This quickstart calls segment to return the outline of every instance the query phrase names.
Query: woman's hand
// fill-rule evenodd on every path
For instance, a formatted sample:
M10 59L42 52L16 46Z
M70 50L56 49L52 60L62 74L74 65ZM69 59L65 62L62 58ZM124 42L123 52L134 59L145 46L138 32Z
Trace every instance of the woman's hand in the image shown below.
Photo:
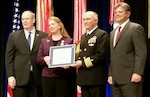
M77 67L78 68L82 66L82 61L80 60L78 60L75 62L76 63L71 66L73 67Z
M50 56L46 56L45 55L44 60L48 66L49 64L50 66Z

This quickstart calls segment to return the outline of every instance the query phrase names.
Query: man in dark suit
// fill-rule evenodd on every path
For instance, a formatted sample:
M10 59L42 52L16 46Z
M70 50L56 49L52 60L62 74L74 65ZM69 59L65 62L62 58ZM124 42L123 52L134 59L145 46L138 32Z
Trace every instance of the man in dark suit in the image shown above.
M47 36L47 34L43 32L36 30L34 26L35 20L35 15L33 12L29 11L24 11L22 14L21 18L23 29L15 32L10 33L7 44L5 56L5 60L6 68L8 79L8 84L13 90L13 97L42 97L42 93L40 83L41 85L41 70L36 63L36 59L37 53L41 39ZM30 45L28 42L28 35L30 35Z
M83 34L81 38L80 50L79 57L75 64L72 66L77 67L78 67L77 80L77 85L79 85L81 87L82 97L105 97L106 95L106 88L107 76L107 72L106 59L109 47L109 37L107 33L105 31L98 28L98 14L92 11L88 11L84 14L83 18L83 22L86 29L86 33Z
M143 27L139 24L131 22L129 19L131 12L131 10L130 6L126 3L118 3L115 7L115 20L118 24L118 27L111 32L110 35L110 62L109 73L108 82L112 85L112 89L113 97L142 97L142 86L144 69L146 61L147 53L146 35L145 35ZM120 32L120 35L117 36L117 33ZM117 38L118 36L118 40Z

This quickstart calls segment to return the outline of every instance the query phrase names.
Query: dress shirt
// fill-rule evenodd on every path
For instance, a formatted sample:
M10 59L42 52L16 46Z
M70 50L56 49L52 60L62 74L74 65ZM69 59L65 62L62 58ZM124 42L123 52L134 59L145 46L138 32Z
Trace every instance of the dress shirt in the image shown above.
M34 28L30 31L24 30L26 39L28 40L29 31L30 33L31 31L31 41L30 50L32 50L34 41L35 35L35 28Z
M116 44L116 42L117 33L119 28L120 27L121 27L120 32L121 35L122 30L129 20L130 19L126 20L123 24L119 25L118 26L115 32L113 44L114 48Z

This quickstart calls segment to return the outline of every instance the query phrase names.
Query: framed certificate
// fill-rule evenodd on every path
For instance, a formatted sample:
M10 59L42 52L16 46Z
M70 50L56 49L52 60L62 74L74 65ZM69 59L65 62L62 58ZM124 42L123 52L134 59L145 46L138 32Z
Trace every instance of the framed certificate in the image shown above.
M50 58L50 63L49 68L52 68L66 66L70 66L75 63L75 44L71 44L67 45L59 46L54 46L50 47L50 54L49 52Z

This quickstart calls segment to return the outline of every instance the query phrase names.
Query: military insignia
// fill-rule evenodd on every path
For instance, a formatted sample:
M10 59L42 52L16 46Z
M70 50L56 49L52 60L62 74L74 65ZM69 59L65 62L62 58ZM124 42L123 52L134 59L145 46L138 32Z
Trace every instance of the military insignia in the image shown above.
M84 62L87 68L94 66L93 65L90 57L86 57L88 58L84 58ZM93 60L93 59L92 58L92 60Z
M88 40L88 45L90 46L94 46L96 42L97 37L95 36L94 36Z

